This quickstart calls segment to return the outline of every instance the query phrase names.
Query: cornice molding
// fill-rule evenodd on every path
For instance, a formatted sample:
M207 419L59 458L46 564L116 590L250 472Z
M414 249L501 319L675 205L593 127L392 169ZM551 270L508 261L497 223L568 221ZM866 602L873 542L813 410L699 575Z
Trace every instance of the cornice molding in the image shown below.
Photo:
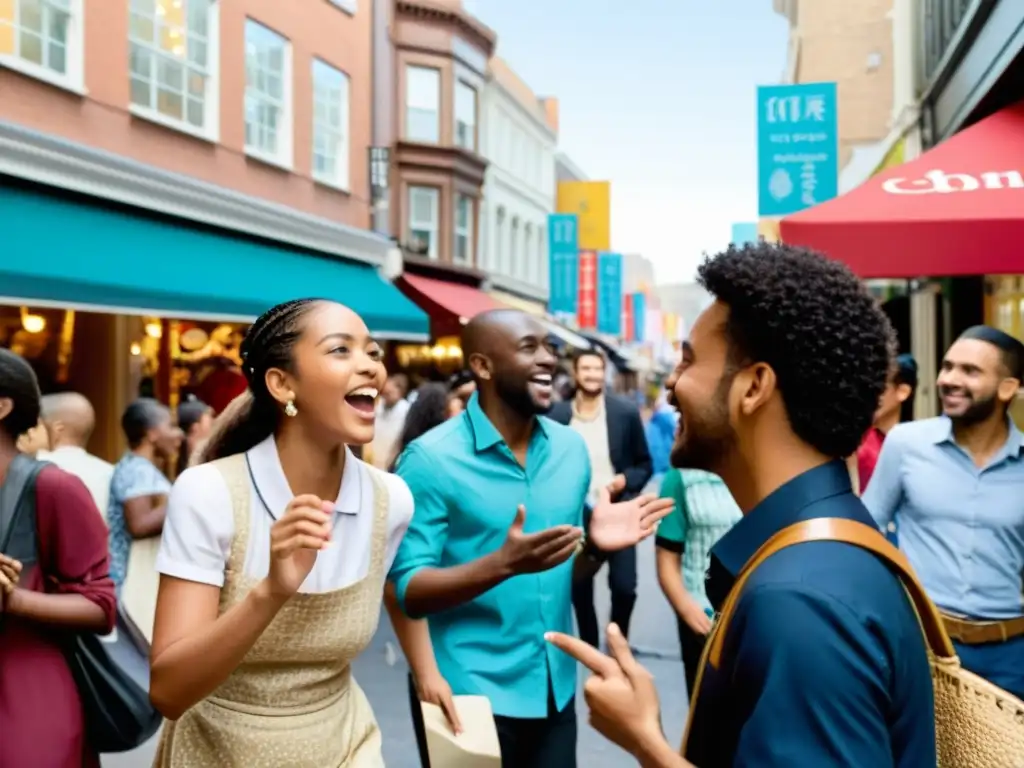
M458 147L398 140L395 144L394 161L399 170L406 168L420 168L440 171L462 179L473 185L483 188L488 164L487 160L477 153Z
M527 300L532 300L547 304L549 297L549 290L538 285L495 273L488 273L487 279L491 288L501 290Z
M401 14L414 18L451 24L471 43L477 47L489 58L496 48L497 36L496 32L465 11L460 4L455 5L435 0L398 0L395 6L396 14Z
M101 150L89 147L0 120L0 173L40 184L72 191L314 251L381 267L393 243L386 237L183 175L170 172Z

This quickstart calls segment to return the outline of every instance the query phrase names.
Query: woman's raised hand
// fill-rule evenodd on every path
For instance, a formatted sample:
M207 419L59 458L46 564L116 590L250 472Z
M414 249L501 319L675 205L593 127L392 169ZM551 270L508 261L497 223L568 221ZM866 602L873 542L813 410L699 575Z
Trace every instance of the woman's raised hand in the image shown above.
M281 597L290 597L298 590L313 568L319 551L329 546L331 541L331 517L334 505L312 495L302 495L293 499L287 507L283 516L271 528L271 542L270 565L268 578L272 593Z

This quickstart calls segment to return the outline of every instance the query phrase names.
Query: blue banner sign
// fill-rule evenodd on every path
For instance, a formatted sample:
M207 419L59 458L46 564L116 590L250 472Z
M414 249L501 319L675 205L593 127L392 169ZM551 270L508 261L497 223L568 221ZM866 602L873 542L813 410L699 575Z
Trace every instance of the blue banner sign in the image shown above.
M549 311L556 316L575 316L577 311L578 291L578 222L576 214L553 214L548 216L549 266Z
M786 216L836 197L838 193L838 133L836 83L827 83L762 86L757 89L758 128L759 216L772 217Z
M600 252L598 256L597 295L597 321L596 330L600 333L615 336L622 336L623 288L622 255L615 253Z
M753 222L743 222L739 223L733 223L731 229L731 243L739 247L749 244L756 244L759 240L757 223Z
M645 342L646 320L646 295L640 291L633 294L632 304L633 306L633 315L632 319L634 327L633 332L633 341L638 342Z

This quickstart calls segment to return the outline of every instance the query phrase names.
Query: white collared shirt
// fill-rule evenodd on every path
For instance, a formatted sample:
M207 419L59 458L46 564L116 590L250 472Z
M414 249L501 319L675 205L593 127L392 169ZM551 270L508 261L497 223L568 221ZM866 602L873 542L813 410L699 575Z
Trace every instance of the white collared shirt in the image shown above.
M156 568L160 573L182 579L222 587L234 530L231 498L223 476L211 463L188 468L175 482L170 495ZM375 506L371 469L347 449L347 459L332 523L332 546L319 553L315 565L299 591L306 593L328 592L346 587L363 579L369 571ZM275 440L271 436L247 452L250 469L250 533L244 568L245 574L257 579L266 577L269 568L270 529L296 494L290 489L279 460ZM383 476L389 492L388 528L385 566L388 571L413 514L414 504L412 496L404 481L395 474Z
M61 446L51 452L40 451L36 458L50 462L67 472L79 478L87 488L94 500L101 516L106 520L112 475L114 470L114 465L88 453L85 449L74 446Z
M575 400L572 404L572 416L569 425L584 438L591 463L591 482L588 499L590 504L596 504L600 489L607 487L612 481L616 474L611 461L604 399L602 398L597 408L589 418L585 418L579 413Z

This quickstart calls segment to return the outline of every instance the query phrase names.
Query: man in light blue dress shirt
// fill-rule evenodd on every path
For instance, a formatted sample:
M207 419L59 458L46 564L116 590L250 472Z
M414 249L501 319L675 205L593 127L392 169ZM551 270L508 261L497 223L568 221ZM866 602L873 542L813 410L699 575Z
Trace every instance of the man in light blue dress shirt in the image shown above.
M673 504L651 494L613 505L606 491L592 514L586 537L582 536L583 512L591 475L586 445L575 431L539 415L551 407L556 358L548 345L546 330L533 317L515 310L498 310L476 316L465 328L462 349L478 384L464 411L412 443L399 459L396 471L410 487L417 507L389 577L404 611L415 618L427 615L438 666L455 694L487 695L494 710L505 768L573 768L576 764L576 662L544 641L546 631L572 632L571 585L573 578L592 575L607 552L629 547L654 532L656 522L670 512Z
M1024 699L1024 437L1007 414L1024 377L1024 345L1007 334L984 325L966 330L947 352L937 381L944 416L898 425L888 435L863 501L883 531L894 521L899 527L899 543L943 616L964 667Z

